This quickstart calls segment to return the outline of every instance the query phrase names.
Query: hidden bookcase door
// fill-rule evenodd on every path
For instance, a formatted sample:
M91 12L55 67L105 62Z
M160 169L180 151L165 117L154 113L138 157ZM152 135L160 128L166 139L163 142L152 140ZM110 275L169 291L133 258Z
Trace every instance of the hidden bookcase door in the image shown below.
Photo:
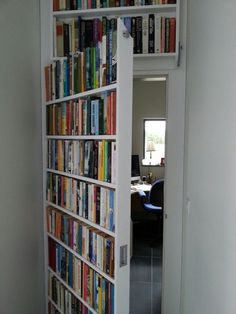
M131 134L133 53L133 41L122 21L117 19L88 18L85 23L86 33L79 39L83 46L78 46L78 42L63 42L63 49L67 49L65 55L58 57L58 50L62 49L60 41L56 43L53 34L55 23L52 8L53 3L41 0L42 96L43 162L45 239L45 281L47 304L47 313L79 313L88 314L93 313L110 314L129 313L130 194ZM72 35L71 26L66 30ZM66 18L71 22L68 12ZM71 17L75 17L74 11Z

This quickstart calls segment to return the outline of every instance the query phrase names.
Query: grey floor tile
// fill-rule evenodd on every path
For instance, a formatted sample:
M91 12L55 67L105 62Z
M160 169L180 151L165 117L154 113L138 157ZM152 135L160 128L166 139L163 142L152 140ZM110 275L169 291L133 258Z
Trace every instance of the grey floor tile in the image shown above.
M160 258L152 258L152 280L153 282L157 282L161 283L162 279L162 259Z
M130 314L151 314L151 284L149 283L131 282L130 291Z
M151 314L161 314L161 284L159 283L155 283L153 284L152 285L152 303Z
M134 233L133 244L133 256L131 260L131 270L130 305L130 314L161 314L161 291L162 269L162 240L153 238L151 226L137 225L135 231L141 231ZM140 230L137 230L137 227L144 227ZM151 259L152 261L152 272L151 269Z
M149 239L141 238L136 238L138 239L134 239L133 246L133 256L151 256L151 248L149 244L150 244L150 240Z
M162 248L163 248L162 241L157 241L157 243L153 246L152 251L153 249L153 256L156 257L162 258L163 253Z
M151 282L151 257L132 257L131 262L130 277L131 283L132 281L139 282Z

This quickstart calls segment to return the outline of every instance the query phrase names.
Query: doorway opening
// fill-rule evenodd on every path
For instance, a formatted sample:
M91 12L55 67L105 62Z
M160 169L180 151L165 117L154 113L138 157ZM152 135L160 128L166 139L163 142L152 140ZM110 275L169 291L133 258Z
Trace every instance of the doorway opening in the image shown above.
M154 186L159 180L164 182L165 174L165 149L166 105L166 77L161 78L135 78L133 84L133 108L132 151L132 156L138 156L140 169L139 176L132 182L131 189L131 251L130 274L130 314L161 314L162 277L163 245L163 213L164 201L160 199L160 193L164 196L163 190L154 193ZM162 203L151 204L155 207L159 207L159 210L149 210L145 205L150 202L153 203L156 196Z

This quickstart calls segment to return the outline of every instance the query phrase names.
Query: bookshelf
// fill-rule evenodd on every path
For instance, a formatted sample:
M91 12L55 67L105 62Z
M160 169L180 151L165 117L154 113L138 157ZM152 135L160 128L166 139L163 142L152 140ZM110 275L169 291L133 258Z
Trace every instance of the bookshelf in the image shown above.
M59 21L65 21L65 23L70 23L68 17L76 19L78 15L85 19L104 16L109 17L119 17L123 19L126 26L134 38L134 64L134 72L143 71L147 71L173 69L177 67L179 63L179 26L180 4L180 0L169 1L169 4L156 4L162 1L149 2L146 6L142 1L128 2L125 7L121 1L114 3L110 0L111 7L108 2L103 5L107 7L101 7L103 1L98 2L86 1L78 2L80 9L68 10L57 10L53 11L53 19ZM97 8L92 8L93 3ZM55 38L55 33L50 35Z
M105 43L106 47L105 72L105 85L103 75L98 74L102 67L98 68L95 74L91 71L84 74L87 79L87 73L94 74L94 80L92 85L77 89L76 84L81 87L83 83L75 81L74 63L83 55L78 53L65 57L55 55L53 35L55 12L51 11L53 3L46 0L41 0L41 12L42 98L43 160L45 243L45 282L48 314L59 313L64 314L73 312L86 314L95 313L129 313L129 285L130 193L131 122L132 110L132 74L133 70L132 47L132 39L121 20L117 19L116 26L104 34L110 38ZM67 19L80 15L79 11L59 12ZM116 54L111 61L114 42ZM94 59L89 58L92 65ZM86 62L80 64L86 66Z

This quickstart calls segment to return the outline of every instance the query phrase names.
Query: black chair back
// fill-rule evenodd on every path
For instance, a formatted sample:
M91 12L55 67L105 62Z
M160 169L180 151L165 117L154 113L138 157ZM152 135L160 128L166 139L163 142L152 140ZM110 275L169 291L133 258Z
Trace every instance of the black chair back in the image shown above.
M151 188L149 195L149 203L150 203L155 206L159 206L163 208L161 209L164 209L164 179L158 179L158 180L154 182Z

